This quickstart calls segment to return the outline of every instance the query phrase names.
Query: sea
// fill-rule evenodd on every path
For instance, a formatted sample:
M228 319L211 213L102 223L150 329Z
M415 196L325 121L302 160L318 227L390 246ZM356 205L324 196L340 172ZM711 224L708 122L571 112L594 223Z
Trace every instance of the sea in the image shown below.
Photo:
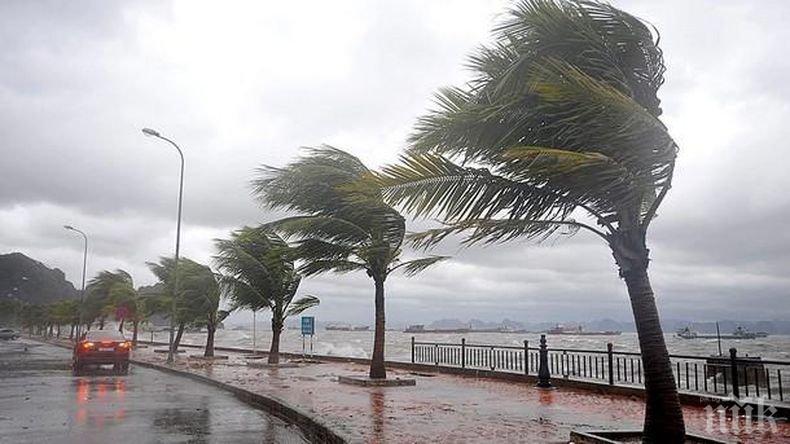
M315 336L303 338L299 329L290 328L284 331L281 337L281 352L310 353L312 344L312 354L367 358L371 355L373 344L373 331L342 331L317 329ZM531 347L538 347L540 333L496 333L488 332L454 333L408 333L388 329L386 333L385 352L387 360L409 361L411 354L411 338L421 342L460 343L463 337L468 344L502 345L523 347L523 343L526 339ZM735 347L739 356L751 356L766 359L790 361L790 335L772 335L764 338L748 339L721 339L721 352L727 356L729 348ZM602 336L547 335L548 348L559 348L597 350L606 351L606 343L612 343L615 351L639 352L637 334L632 332L624 332L620 335ZM271 338L268 322L257 327L254 335L251 327L237 327L218 330L215 339L215 345L268 350ZM719 347L716 339L682 339L673 334L664 335L670 354L705 356L719 354ZM204 345L206 338L206 333L184 333L182 343ZM141 332L141 339L168 342L168 332Z

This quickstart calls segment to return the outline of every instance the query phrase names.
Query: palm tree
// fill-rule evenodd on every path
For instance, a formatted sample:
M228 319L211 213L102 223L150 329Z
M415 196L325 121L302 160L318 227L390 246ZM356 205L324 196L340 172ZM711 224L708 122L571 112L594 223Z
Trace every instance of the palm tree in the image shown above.
M124 270L118 269L113 272L106 270L100 272L88 282L86 302L87 319L90 324L94 319L98 319L100 329L103 329L106 319L117 313L121 313L124 311L117 312L114 299L121 298L129 298L131 293L136 293L133 286L133 281L131 275ZM123 331L124 318L120 317L119 331Z
M196 327L206 326L207 336L204 351L204 357L213 357L215 334L220 323L229 315L230 311L220 310L219 305L221 297L220 289L217 277L208 266L200 264L187 262L184 271L180 276L180 287L184 301L189 305L193 318L192 325Z
M227 316L228 312L219 310L220 294L215 275L209 267L186 258L180 258L178 262L179 284L179 293L176 297L176 305L175 322L177 329L172 349L176 353L186 326L206 327L208 332L204 356L209 357L214 356L214 335L219 324ZM173 258L162 257L158 263L147 263L148 267L158 279L164 289L164 294L158 296L168 301L169 308L173 297L175 262Z
M439 215L447 225L413 237L418 246L430 246L451 234L464 232L466 244L503 242L519 237L540 240L557 233L571 234L584 229L601 238L610 247L630 297L645 370L646 407L644 434L647 441L682 442L685 433L683 417L647 269L649 260L646 239L648 228L671 185L677 147L659 118L661 111L657 95L665 69L657 38L642 21L609 5L591 1L522 0L494 31L495 43L476 52L469 61L475 77L466 87L442 89L438 96L438 108L419 120L401 164L385 168L379 180L389 203L399 205L416 215Z
M266 227L243 227L232 233L229 240L216 240L218 255L214 257L219 269L223 274L219 280L233 306L233 310L243 308L255 311L266 309L271 311L272 340L268 357L268 364L279 364L279 348L281 332L288 317L298 315L307 309L319 305L319 298L310 295L294 300L301 278L294 264L293 251L281 237Z
M66 325L70 326L69 340L73 338L74 328L78 320L78 301L71 299L62 299L50 304L52 316L57 327L57 337L60 338L60 329L62 325Z
M273 209L279 208L300 213L300 215L279 220L270 225L288 237L297 237L293 253L304 262L298 271L306 276L332 271L340 273L363 270L373 279L375 288L375 325L374 344L370 370L370 378L387 378L384 363L385 322L385 282L390 273L400 268L408 275L416 274L446 257L436 256L404 262L400 260L405 231L405 219L394 209L384 203L378 190L371 187L358 186L372 173L358 158L344 151L327 146L308 149L308 154L283 168L265 167L258 170L260 175L253 181L254 193L262 203Z

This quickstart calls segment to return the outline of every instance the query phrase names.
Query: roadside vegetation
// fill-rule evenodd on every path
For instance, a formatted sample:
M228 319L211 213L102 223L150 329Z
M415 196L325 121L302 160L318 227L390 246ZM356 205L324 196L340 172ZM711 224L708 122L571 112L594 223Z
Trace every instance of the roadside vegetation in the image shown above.
M344 273L364 271L374 282L375 322L374 343L369 378L386 379L384 360L385 334L385 281L390 274L400 268L406 275L413 275L446 258L440 255L402 262L402 249L405 233L405 221L399 212L385 203L379 190L361 183L373 173L357 158L341 149L325 146L308 150L306 155L283 168L265 166L259 169L258 177L253 181L254 193L261 203L272 209L282 209L298 214L272 222L268 226L294 241L294 255L300 262L299 272L307 276L329 272Z
M279 340L286 319L320 303L315 296L296 297L301 279L324 273L364 272L373 282L375 332L369 378L385 378L385 282L397 270L411 277L447 257L404 258L404 246L427 250L451 236L461 236L465 245L491 245L522 238L538 242L585 232L604 242L611 250L617 269L627 288L638 335L645 376L646 403L644 433L648 442L682 442L686 430L649 275L648 230L671 186L678 147L662 120L658 91L664 81L664 62L656 31L641 20L607 4L591 1L520 0L493 32L494 42L477 50L468 60L474 76L468 84L439 90L436 109L419 119L400 162L375 172L347 151L327 146L312 148L284 167L262 166L252 181L254 197L268 209L286 211L287 217L256 227L244 227L217 241L215 263L219 273L186 258L178 261L179 293L174 295L173 280L176 268L172 257L147 264L159 281L160 292L143 298L133 287L131 276L122 270L101 272L89 282L82 315L86 327L103 329L108 318L118 322L120 331L130 322L136 339L138 326L157 312L168 316L175 305L176 350L186 327L205 327L208 331L205 356L213 356L214 331L231 310L269 310L273 335L268 362L279 362ZM74 301L62 301L46 306L8 306L29 331L61 337L65 325L71 337L80 315ZM439 218L436 228L407 236L405 219L400 211L415 217ZM219 310L222 297L231 304L229 311Z
M451 235L463 235L466 244L492 244L518 239L544 240L557 235L571 235L582 230L603 241L610 248L621 277L626 283L637 330L645 374L646 406L644 427L646 441L682 442L685 434L682 412L651 284L648 276L649 252L647 245L648 229L671 186L678 147L659 117L662 113L657 92L663 83L665 67L657 36L645 22L605 3L590 2L521 1L494 31L495 42L478 50L469 60L474 79L466 86L441 89L437 96L438 108L419 119L401 163L384 168L378 179L386 201L414 215L441 218L443 226L410 237L413 246L429 248Z
M232 233L229 239L216 240L217 255L214 260L222 274L219 280L224 292L231 304L231 311L242 309L254 311L267 310L271 313L271 325L272 337L268 359L268 364L278 364L281 334L285 324L285 320L319 304L319 298L309 295L296 299L297 292L302 278L294 263L294 249L287 244L284 239L265 226L245 227Z

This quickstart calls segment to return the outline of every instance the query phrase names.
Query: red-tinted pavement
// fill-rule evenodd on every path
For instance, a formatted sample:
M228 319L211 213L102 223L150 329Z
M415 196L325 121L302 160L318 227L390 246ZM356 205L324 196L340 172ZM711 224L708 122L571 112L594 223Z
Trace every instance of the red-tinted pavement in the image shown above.
M389 370L389 377L409 377L417 379L417 387L398 387L374 388L342 385L337 382L338 375L365 374L368 367L359 364L330 362L318 364L303 364L296 368L249 368L241 355L231 354L230 360L208 363L180 356L175 367L204 375L259 393L276 397L315 415L328 425L359 441L373 443L445 442L449 443L492 442L567 442L571 429L623 428L640 428L643 412L643 400L573 389L540 390L525 384L449 375L421 376L402 370ZM710 415L701 407L684 407L688 431L750 443L790 443L790 423L778 422L774 433L769 428L769 424L763 424L763 430L743 431L746 425L742 418L739 423L741 432L736 433L731 421L720 422L717 415ZM136 351L134 358L162 364L165 356L153 353L150 348ZM193 349L188 349L188 353L198 353Z

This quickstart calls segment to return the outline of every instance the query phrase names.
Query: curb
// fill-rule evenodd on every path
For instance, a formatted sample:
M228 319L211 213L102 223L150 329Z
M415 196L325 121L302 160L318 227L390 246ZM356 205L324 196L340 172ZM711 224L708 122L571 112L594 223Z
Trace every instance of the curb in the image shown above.
M180 370L157 364L130 359L131 363L138 366L152 369L188 378L216 387L234 394L237 398L248 404L279 417L299 427L310 441L315 443L342 444L353 442L353 440L333 430L313 415L295 407L289 405L281 399L268 395L262 395L198 374Z

